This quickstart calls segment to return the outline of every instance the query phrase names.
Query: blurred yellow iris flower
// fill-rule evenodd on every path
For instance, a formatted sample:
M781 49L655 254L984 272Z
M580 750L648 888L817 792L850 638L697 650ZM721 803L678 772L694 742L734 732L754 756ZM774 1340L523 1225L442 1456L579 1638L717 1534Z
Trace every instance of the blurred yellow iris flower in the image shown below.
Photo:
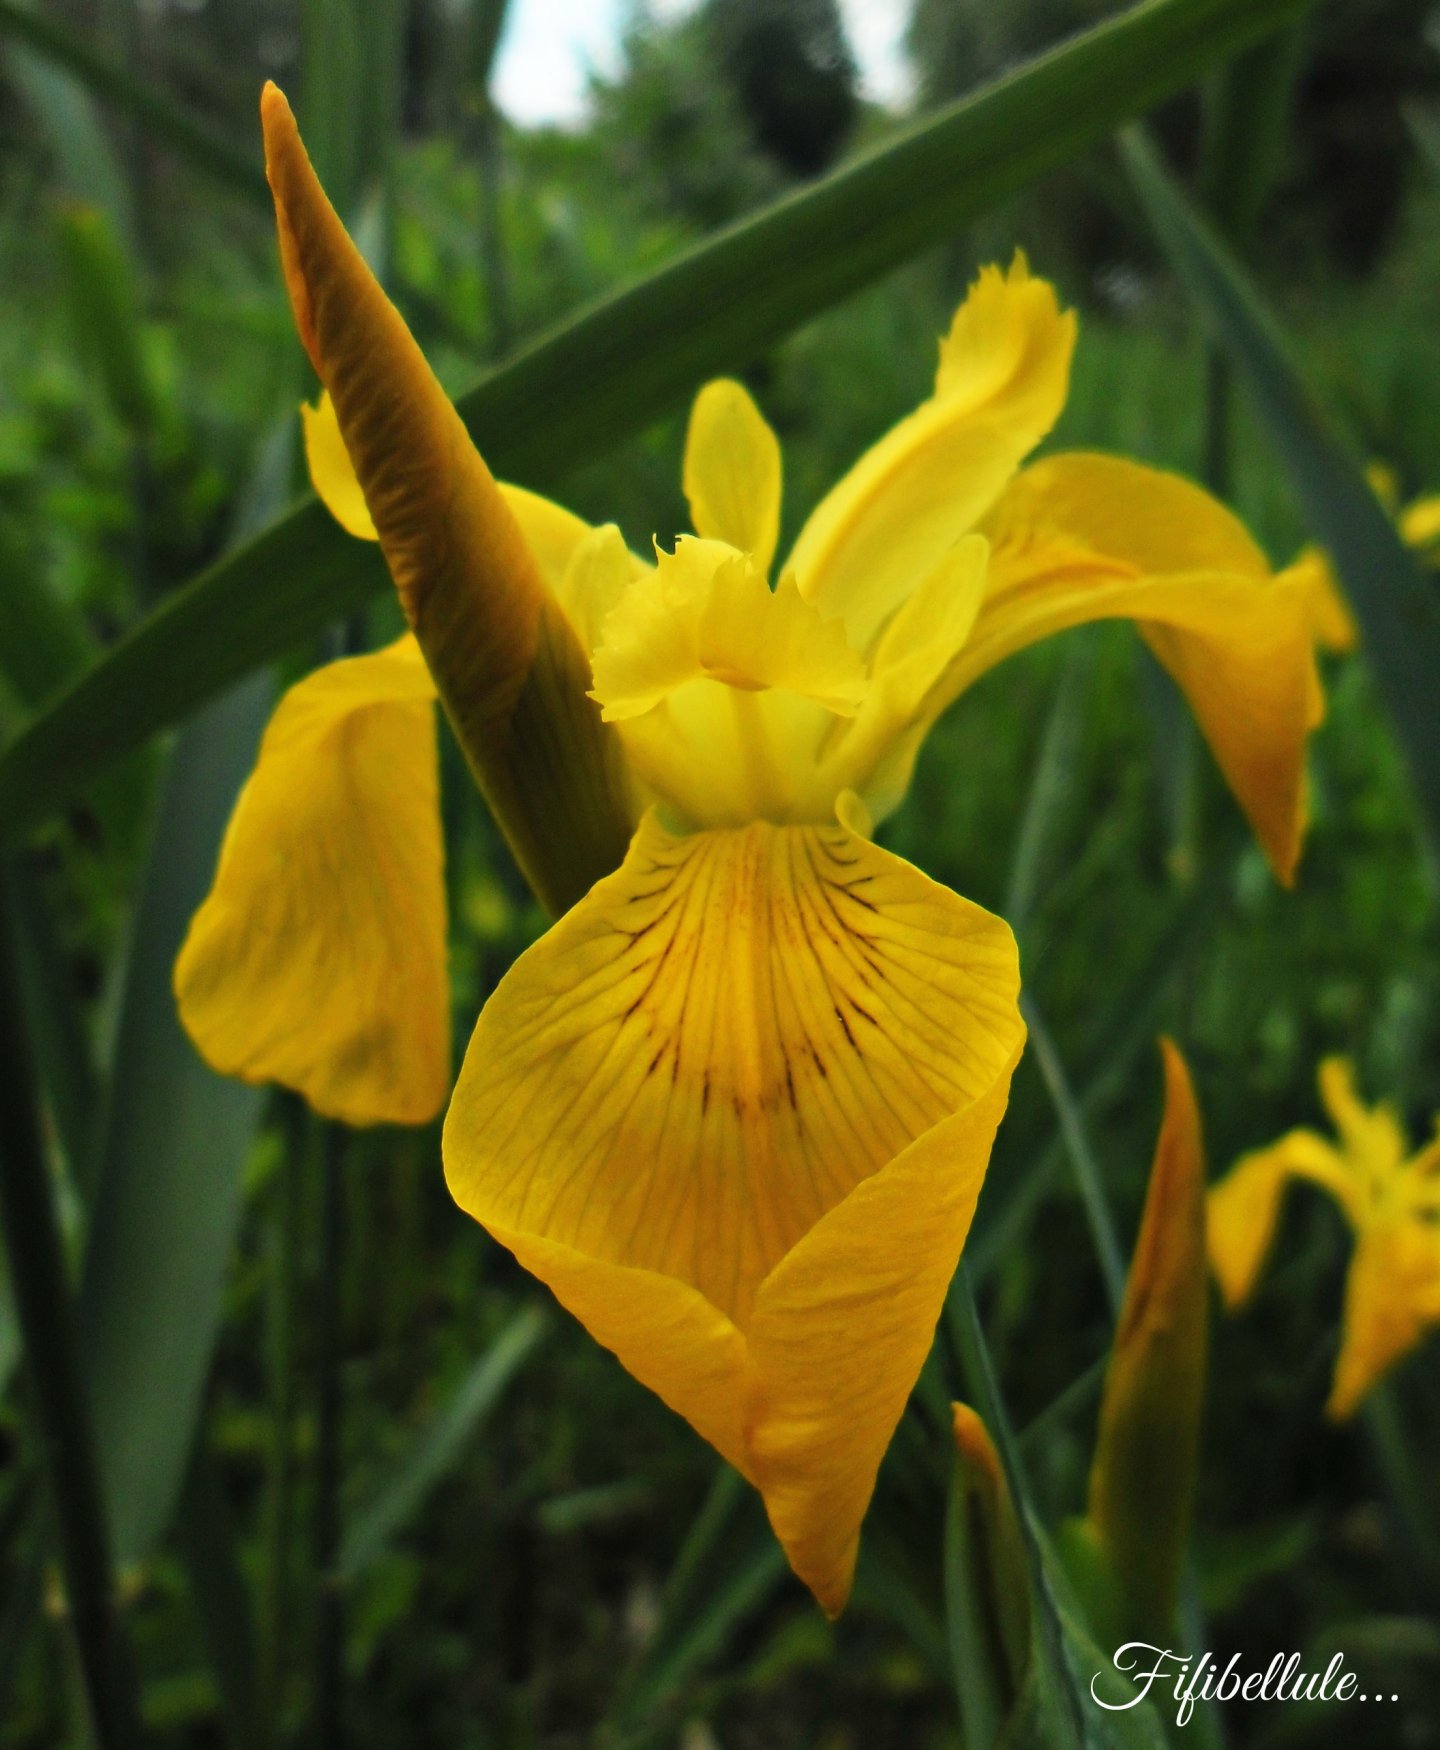
M933 394L861 458L811 515L777 573L782 458L775 436L738 382L711 382L691 412L683 471L695 532L640 559L618 533L493 479L321 193L283 98L271 88L262 105L284 264L298 325L330 398L306 414L307 446L316 489L348 530L380 540L416 636L311 675L281 702L176 970L181 1014L202 1052L226 1072L285 1082L340 1119L423 1119L443 1103L448 1071L444 912L431 702L437 692L522 861L589 829L551 789L582 758L622 800L630 846L576 902L554 882L559 921L505 975L479 1017L444 1124L444 1166L453 1195L607 1346L759 1488L791 1564L832 1614L844 1604L877 1467L918 1373L964 1241L1023 1040L1016 945L1007 925L872 843L871 832L902 799L925 733L964 689L1006 656L1057 630L1099 618L1130 617L1184 691L1280 879L1291 880L1303 829L1303 747L1321 709L1304 582L1272 571L1241 523L1193 484L1124 460L1078 453L1019 466L1057 418L1065 396L1076 321L1023 263L982 272L942 343ZM512 733L541 674L568 715L551 736ZM564 691L573 649L583 652L583 685Z
M1297 1176L1321 1186L1335 1198L1356 1236L1345 1292L1342 1340L1326 1412L1335 1419L1347 1418L1388 1369L1440 1321L1440 1135L1413 1155L1397 1113L1385 1102L1367 1108L1357 1097L1353 1067L1343 1058L1329 1058L1319 1068L1320 1095L1338 1134L1338 1145L1307 1129L1294 1130L1272 1145L1243 1157L1208 1196L1208 1246L1211 1264L1226 1305L1233 1310L1250 1296L1272 1239L1284 1189Z

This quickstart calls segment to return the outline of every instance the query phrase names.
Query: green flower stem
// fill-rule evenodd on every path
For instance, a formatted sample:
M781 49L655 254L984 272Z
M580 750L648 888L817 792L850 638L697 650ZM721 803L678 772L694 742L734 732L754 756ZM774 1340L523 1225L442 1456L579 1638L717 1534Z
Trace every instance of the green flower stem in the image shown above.
M0 861L0 1064L0 1206L16 1310L24 1343L35 1415L55 1509L67 1606L92 1728L99 1750L131 1750L141 1742L138 1693L125 1630L116 1599L110 1543L71 1290L39 1122L36 1088L22 1003L8 865Z
M314 1736L320 1745L338 1745L344 1741L344 1609L342 1582L339 1572L342 1405L341 1377L343 1274L345 1246L343 1177L348 1136L342 1125L327 1123L323 1133L321 1248L317 1318L317 1430L313 1534L316 1581Z

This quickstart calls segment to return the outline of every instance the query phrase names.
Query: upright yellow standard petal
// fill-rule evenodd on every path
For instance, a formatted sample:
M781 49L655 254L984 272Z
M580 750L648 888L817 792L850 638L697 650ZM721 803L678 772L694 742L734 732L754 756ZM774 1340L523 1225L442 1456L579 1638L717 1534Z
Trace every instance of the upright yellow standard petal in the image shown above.
M1073 313L1061 313L1052 286L1032 277L1019 254L1008 273L992 267L982 271L943 342L933 396L874 445L822 501L804 526L789 561L803 595L844 620L852 643L863 649L889 614L950 547L984 515L1025 456L1050 429L1064 404L1076 328Z
M725 543L749 555L761 577L768 575L778 538L783 468L777 439L746 390L737 382L723 378L707 384L695 401L688 426L682 480L696 534Z
M276 1081L303 1094L318 1112L351 1124L426 1122L438 1112L450 1085L450 1035L443 855L438 806L433 683L412 638L382 651L323 667L289 691L266 730L256 768L241 793L223 845L213 888L192 922L174 973L181 1020L202 1054L218 1071L250 1081Z
M1164 1039L1165 1107L1150 1184L1106 1379L1090 1481L1089 1520L1108 1556L1127 1603L1132 1632L1162 1634L1173 1620L1179 1576L1189 1532L1206 1366L1207 1327L1204 1165L1199 1116L1188 1070L1175 1045Z
M759 1486L790 1561L830 1611L843 1604L875 1471L922 1362L967 1229L1022 1038L1014 941L1007 926L842 828L753 826L675 838L649 818L622 866L517 962L482 1013L452 1102L443 1144L453 1194L647 1383Z
M633 815L619 744L588 699L589 665L571 625L546 584L519 524L403 322L351 242L314 175L285 98L270 84L262 100L267 174L275 200L282 262L299 333L332 400L338 426L405 611L477 780L532 887L557 912L620 861ZM568 822L565 836L551 830L556 817ZM360 520L346 499L351 527ZM332 446L325 466L339 466Z
M1183 690L1229 783L1282 882L1292 881L1305 823L1304 753L1322 696L1315 667L1309 591L1301 578L1273 575L1241 523L1205 492L1176 477L1116 458L1076 453L1047 458L1018 475L984 525L992 544L989 589L974 631L946 682L951 697L1008 654L1058 630L1099 618L1130 617Z

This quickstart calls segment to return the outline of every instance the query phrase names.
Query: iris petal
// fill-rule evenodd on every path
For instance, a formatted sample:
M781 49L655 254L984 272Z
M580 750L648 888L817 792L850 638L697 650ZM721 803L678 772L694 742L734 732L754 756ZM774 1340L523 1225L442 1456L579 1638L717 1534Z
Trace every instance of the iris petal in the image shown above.
M1111 457L1077 454L1050 457L1019 474L984 525L992 543L989 590L976 626L942 693L952 697L1007 655L1056 631L1101 618L1132 618L1186 695L1219 764L1282 882L1292 880L1305 825L1304 752L1320 703L1307 589L1299 578L1271 575L1262 555L1236 518L1208 494L1173 475Z
M852 643L861 650L913 587L988 509L1020 462L1049 430L1063 406L1075 336L1074 313L1061 313L1052 286L1031 276L1019 255L1008 273L984 268L943 342L934 395L875 444L826 496L806 522L788 563L803 594L831 614L842 614Z
M697 535L724 542L749 555L761 576L768 575L778 538L782 480L781 454L776 437L742 384L722 378L706 385L695 401L688 427L683 468L684 488Z
M1022 1039L1014 942L1007 926L842 828L752 826L675 838L649 817L624 863L515 964L480 1017L447 1119L443 1152L454 1197L551 1286L640 1379L662 1394L762 1487L791 1559L830 1609L844 1597L857 1529L880 1457L928 1346L944 1285L953 1271ZM698 1399L686 1383L685 1345L693 1346ZM744 1348L744 1374L735 1371L735 1331Z
M242 791L225 838L213 888L192 922L174 973L181 1018L202 1054L219 1071L251 1081L275 1081L302 1093L317 1111L352 1124L425 1122L436 1114L450 1085L450 1041L442 839L439 821L433 684L413 639L406 637L381 652L331 664L292 687L271 719L254 772Z

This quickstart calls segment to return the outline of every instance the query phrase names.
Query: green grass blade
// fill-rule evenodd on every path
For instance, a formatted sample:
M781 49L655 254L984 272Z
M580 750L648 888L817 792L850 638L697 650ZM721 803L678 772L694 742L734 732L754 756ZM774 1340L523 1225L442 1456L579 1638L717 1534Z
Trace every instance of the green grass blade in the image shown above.
M217 136L164 94L138 81L84 39L51 18L14 0L0 0L0 37L9 37L70 76L96 97L135 117L151 133L163 140L200 171L260 204L269 205L269 196L258 152L248 155Z
M640 1656L621 1682L596 1738L605 1745L644 1744L674 1725L674 1710L741 1621L765 1602L786 1572L783 1556L764 1518L757 1495L732 1467L722 1462L668 1577L661 1602L659 1620Z
M1209 65L1296 15L1304 0L1147 0L903 132L869 154L684 254L652 276L593 306L486 377L459 405L495 472L541 489L685 399L709 374L738 367L803 322L943 237L1195 78ZM176 721L249 670L283 653L382 586L384 572L375 554L357 549L312 501L300 506L253 544L215 565L127 638L0 754L0 816L12 832L47 815L105 761Z
M100 1441L86 1393L83 1354L51 1179L43 1144L18 975L8 866L0 859L0 1060L7 1066L0 1087L0 1221L26 1361L37 1432L55 1512L70 1627L78 1657L92 1730L99 1750L129 1750L140 1743L137 1691L128 1643L117 1600L100 1462Z
M230 806L251 765L273 692L261 675L210 707L178 740L160 799L150 858L133 934L111 1074L112 1084L81 1296L82 1326L117 1558L125 1565L141 1559L164 1529L180 1488L221 1310L223 1277L239 1209L241 1172L263 1091L219 1076L201 1061L178 1021L170 978L188 920L208 889Z
M336 1577L348 1582L361 1573L413 1516L430 1492L462 1456L507 1387L535 1349L546 1328L546 1317L538 1307L527 1307L517 1315L474 1366L459 1388L424 1431L385 1485L357 1518L341 1544Z
M1353 458L1333 432L1290 357L1284 337L1243 268L1197 212L1143 134L1134 129L1123 136L1122 156L1162 249L1251 396L1261 424L1286 471L1313 534L1331 554L1361 626L1365 649L1409 767L1417 797L1433 832L1440 833L1440 715L1435 708L1435 676L1440 673L1440 592L1407 550Z
M148 865L134 917L110 1072L110 1091L99 1149L99 1180L86 1249L80 1315L116 1554L122 1565L140 1560L167 1525L181 1488L222 1308L223 1279L240 1210L241 1172L264 1093L214 1073L199 1057L179 1024L172 989L172 968L190 918L208 889L233 801L251 766L274 690L262 674L216 701L180 735L172 752L155 817ZM242 535L273 505L294 449L288 419L262 444L236 527Z
M26 998L37 1069L47 1108L75 1188L87 1202L94 1163L97 1117L102 1101L101 1080L58 933L34 870L23 860L13 870L13 899L20 936L19 971ZM5 1374L0 1356L0 1380Z
M16 0L0 0L0 39L11 38L5 57L6 70L51 146L62 185L74 197L103 208L128 246L134 245L134 210L131 193L113 142L101 122L87 89L47 53L42 39L57 29L31 6L18 4Z

